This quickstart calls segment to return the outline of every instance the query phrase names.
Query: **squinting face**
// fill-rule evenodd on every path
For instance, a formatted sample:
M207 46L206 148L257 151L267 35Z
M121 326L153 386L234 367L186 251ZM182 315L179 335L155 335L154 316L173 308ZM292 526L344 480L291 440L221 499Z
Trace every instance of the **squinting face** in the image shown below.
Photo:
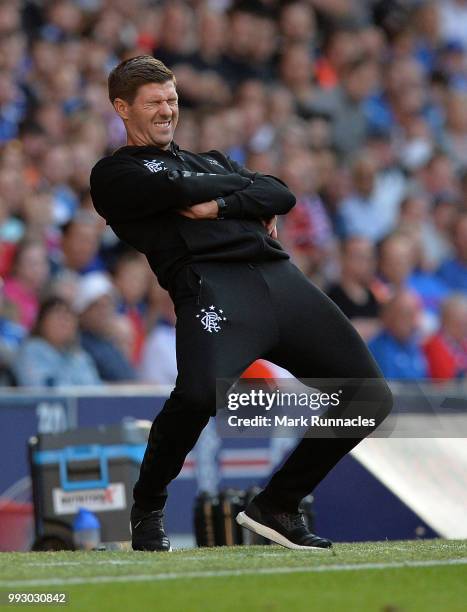
M177 92L173 81L168 81L162 84L156 83L148 83L139 87L137 94L132 104L116 99L115 108L124 121L128 135L128 144L140 146L153 145L166 150L171 143L178 120L179 113Z

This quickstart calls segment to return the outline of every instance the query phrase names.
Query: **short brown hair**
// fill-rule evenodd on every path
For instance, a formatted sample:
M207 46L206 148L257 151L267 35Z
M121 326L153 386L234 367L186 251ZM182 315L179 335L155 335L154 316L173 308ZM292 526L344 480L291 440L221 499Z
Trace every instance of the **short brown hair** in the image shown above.
M141 55L123 61L112 70L108 78L108 84L109 98L112 104L116 98L120 98L131 104L135 98L139 87L147 83L164 83L171 80L175 82L175 77L172 71L165 66L163 62L149 55Z

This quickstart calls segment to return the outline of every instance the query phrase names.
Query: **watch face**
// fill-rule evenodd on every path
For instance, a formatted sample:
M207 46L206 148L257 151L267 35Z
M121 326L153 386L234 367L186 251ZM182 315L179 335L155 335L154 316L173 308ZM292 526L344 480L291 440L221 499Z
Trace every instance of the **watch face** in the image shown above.
M226 204L224 199L222 198L217 198L216 200L218 207L218 213L217 217L218 219L222 219L223 217L223 212L226 208Z

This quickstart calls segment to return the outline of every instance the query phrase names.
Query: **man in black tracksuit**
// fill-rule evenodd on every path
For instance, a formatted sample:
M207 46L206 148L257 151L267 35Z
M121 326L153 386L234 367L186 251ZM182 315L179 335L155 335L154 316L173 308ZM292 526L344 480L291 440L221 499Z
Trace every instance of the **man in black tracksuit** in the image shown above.
M162 287L166 288L174 301L177 318L176 341L178 375L175 387L153 424L134 495L131 517L133 549L170 550L170 545L162 524L167 485L179 474L185 458L216 409L216 379L237 379L255 359L265 358L289 370L296 378L376 379L376 383L360 392L359 399L372 406L372 414L380 423L390 411L391 394L367 347L339 309L292 264L276 238L275 215L288 213L296 199L281 180L249 171L218 151L196 154L180 149L172 139L179 115L174 75L161 62L147 55L122 62L109 76L109 96L127 131L128 144L97 163L91 173L91 192L95 208L106 219L119 238L145 254ZM303 438L265 488L237 519L244 526L292 549L327 548L332 543L309 532L297 507L331 469L363 437ZM356 411L351 392L345 391L339 411Z

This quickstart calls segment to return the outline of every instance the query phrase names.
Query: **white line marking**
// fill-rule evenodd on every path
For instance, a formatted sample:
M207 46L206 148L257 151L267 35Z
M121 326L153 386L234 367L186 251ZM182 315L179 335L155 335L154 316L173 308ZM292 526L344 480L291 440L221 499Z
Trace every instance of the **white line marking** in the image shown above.
M62 561L40 562L28 562L22 567L31 567L36 566L41 567L48 566L46 567L63 566L80 566L84 567L88 566L105 565L148 565L148 561L135 559L121 560L115 560L111 559L107 560L99 559L101 560L89 561L85 560L79 561ZM225 555L209 555L209 561L225 560ZM182 561L189 561L191 560L200 561L200 557L194 555L192 556L184 556ZM277 552L276 555L267 555L268 556L281 556ZM258 554L257 556L267 556L262 554Z
M6 581L0 581L0 588L36 586L57 586L122 582L145 582L192 578L226 577L248 575L263 575L341 571L380 570L386 569L430 567L460 565L467 565L467 557L458 559L438 560L429 560L383 563L341 564L298 567L282 567L220 570L187 572L178 572L136 575L99 576L41 579Z
M83 567L87 566L104 565L147 565L147 561L139 560L116 560L108 559L110 560L80 561L72 561L48 562L44 563L36 562L29 562L23 567L38 566L42 567L65 566L79 566Z

